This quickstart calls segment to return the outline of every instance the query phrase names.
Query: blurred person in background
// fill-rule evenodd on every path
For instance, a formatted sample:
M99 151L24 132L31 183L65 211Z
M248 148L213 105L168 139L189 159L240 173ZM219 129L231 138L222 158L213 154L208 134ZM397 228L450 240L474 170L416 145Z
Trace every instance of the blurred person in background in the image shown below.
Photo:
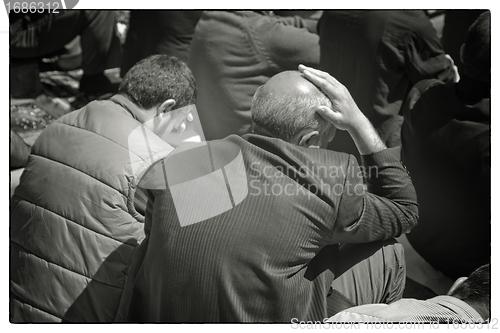
M358 105L375 127L384 143L389 147L399 146L401 125L403 120L400 109L410 89L418 82L424 79L435 78L446 82L455 79L454 63L445 55L435 29L424 11L406 10L392 10L376 11L372 10L356 11L324 11L318 25L318 30L321 55L320 68L335 77L347 87ZM329 149L344 151L359 157L356 147L347 133L341 131Z
M11 61L33 61L62 49L76 37L80 36L82 52L82 68L84 73L80 80L79 91L91 94L97 94L114 93L118 91L119 83L112 82L104 73L105 69L119 66L121 59L121 48L116 28L116 11L70 10L59 10L58 13L47 12L41 13L18 13L10 12L9 17L10 27L9 34L10 38L9 49ZM20 96L13 92L13 98L35 98L42 92L41 85L34 92L27 92L32 96ZM15 73L11 71L11 80Z
M202 16L196 27L191 46L189 61L188 65L192 70L197 82L199 92L196 104L203 129L207 140L221 139L231 134L242 135L251 131L251 116L250 111L252 98L255 90L275 74L287 70L295 70L300 63L315 67L319 65L319 46L316 31L316 23L320 13L312 11L282 11L278 13L269 11L206 11Z
M455 9L444 11L444 28L443 26L441 41L444 51L451 56L461 75L463 72L463 64L460 55L460 49L466 37L469 28L484 11L485 10L466 10Z
M410 171L418 195L420 215L419 225L406 235L410 245L433 269L423 271L413 262L408 261L408 274L411 278L441 294L449 288L454 279L471 274L476 267L490 262L491 225L490 216L491 207L490 188L491 159L490 154L490 108L491 54L490 11L479 15L478 20L471 26L461 50L463 70L459 83L425 80L416 85L409 95L408 104L404 111L404 122L402 130L402 160ZM441 285L436 281L439 271L446 277Z
M131 10L128 30L124 47L123 58L121 68L121 73L123 77L131 67L140 60L154 54L164 54L173 55L183 62L188 63L189 51L192 38L194 33L195 27L203 12L194 10L156 10L152 11L144 10Z

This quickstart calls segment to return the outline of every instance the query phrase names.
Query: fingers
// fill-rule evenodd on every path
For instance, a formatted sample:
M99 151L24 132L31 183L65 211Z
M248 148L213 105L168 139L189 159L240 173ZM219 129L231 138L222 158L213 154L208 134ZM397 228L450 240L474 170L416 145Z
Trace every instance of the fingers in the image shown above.
M335 125L337 125L339 120L339 116L340 116L339 112L334 111L331 109L325 106L319 106L316 110L317 113L323 118L327 121Z
M334 85L341 85L341 83L335 78L328 73L320 70L309 67L306 66L301 64L300 66L299 64L299 71L304 74L305 71L324 79Z
M184 132L186 130L186 126L187 126L185 122L183 122L178 126L173 128L172 131L172 132L179 133L179 134Z
M325 72L309 67L303 65L299 65L299 69L306 79L307 79L317 86L321 88L325 93L328 93L328 90L334 90L344 86L341 83L329 74Z
M180 128L183 124L185 125L186 117L184 115L180 115L174 119L173 124L173 128L176 129Z
M177 133L181 133L185 131L186 127L187 127L186 122L187 121L191 122L194 118L192 114L188 108L187 110L183 110L176 115L174 117L174 122L172 131Z
M308 70L304 70L303 74L306 79L308 80L323 91L330 99L335 98L335 93L336 89L335 85L331 84L328 80L328 79L323 78L312 73Z
M316 75L322 78L327 79L330 75L327 73L320 70L319 70L300 64L298 68L299 68L299 71L303 73L305 71L307 71Z
M450 61L452 65L454 65L454 61L452 57L448 54L445 54L445 57Z

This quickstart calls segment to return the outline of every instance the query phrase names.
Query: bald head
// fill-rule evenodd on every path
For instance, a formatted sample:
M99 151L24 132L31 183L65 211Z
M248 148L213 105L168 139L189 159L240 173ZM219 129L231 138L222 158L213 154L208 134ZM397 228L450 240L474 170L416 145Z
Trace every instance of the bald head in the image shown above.
M255 131L262 130L286 141L291 142L302 131L306 129L314 130L318 131L320 136L326 135L332 126L315 112L319 106L323 106L332 107L330 100L314 85L309 81L303 77L301 73L297 71L285 71L274 76L256 91L252 102L251 113Z
M311 94L315 95L315 97L320 98L322 94L311 82L304 78L300 72L296 71L284 71L272 77L259 89L261 94L274 94L274 96L287 96L291 97L298 94L304 96Z

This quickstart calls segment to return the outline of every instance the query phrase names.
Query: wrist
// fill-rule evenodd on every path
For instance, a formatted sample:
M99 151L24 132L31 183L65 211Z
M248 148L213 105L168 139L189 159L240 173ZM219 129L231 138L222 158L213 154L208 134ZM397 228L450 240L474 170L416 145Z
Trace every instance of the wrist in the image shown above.
M359 151L360 155L367 155L375 153L387 148L380 138L377 132L369 120L363 114L363 121L357 122L355 126L349 132Z
M351 126L350 126L346 129L351 135L360 134L368 129L373 126L372 125L371 123L368 119L360 110L356 118L351 122Z

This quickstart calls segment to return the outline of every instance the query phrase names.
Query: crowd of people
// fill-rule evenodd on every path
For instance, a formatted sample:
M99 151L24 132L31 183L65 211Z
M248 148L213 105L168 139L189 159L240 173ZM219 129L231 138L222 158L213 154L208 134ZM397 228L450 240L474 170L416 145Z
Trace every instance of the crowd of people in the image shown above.
M80 90L113 96L94 101L57 119L45 129L30 148L11 130L11 169L25 167L10 203L10 322L160 322L243 322L288 323L298 321L487 322L490 318L491 205L490 196L490 11L445 12L445 32L440 39L426 11L132 11L123 51L117 35L115 11L79 11L11 16L10 50L12 60L36 63L40 57L56 52L80 35L83 73ZM120 65L122 79L118 85L104 75L104 69ZM455 18L460 14L469 16L470 25ZM449 30L465 31L460 41Z

